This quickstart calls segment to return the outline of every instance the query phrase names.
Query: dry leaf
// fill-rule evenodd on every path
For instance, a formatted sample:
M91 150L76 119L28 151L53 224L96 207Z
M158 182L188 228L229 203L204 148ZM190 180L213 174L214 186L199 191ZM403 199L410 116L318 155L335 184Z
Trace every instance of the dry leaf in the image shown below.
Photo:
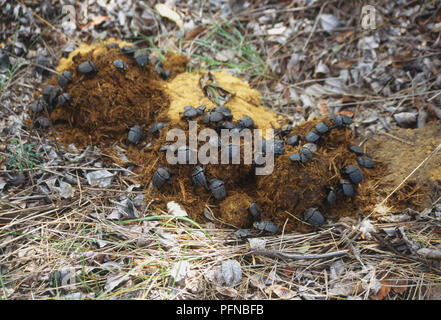
M339 43L343 43L347 38L352 36L353 35L355 31L354 30L350 30L348 31L347 31L336 36L336 41Z
M347 69L351 67L351 66L356 62L352 60L342 60L338 62L334 65L337 67L341 69Z
M325 116L329 114L330 112L328 107L328 103L323 99L319 98L317 100L317 105L320 115Z
M179 14L165 5L166 4L164 4L159 3L155 5L155 9L161 16L169 19L176 23L181 30L183 26L183 21Z
M338 114L345 115L352 118L354 114L352 111L347 110L343 110L339 112L338 113Z
M237 297L238 293L239 292L235 289L230 287L223 287L217 286L216 289L220 294L227 296L232 298Z
M275 285L268 287L265 291L269 294L274 294L281 299L285 300L289 300L293 298L295 296L295 292L291 290L286 288L279 285Z
M382 300L388 295L391 290L391 281L387 280L381 280L380 282L381 286L377 294L377 298L378 300Z
M103 22L109 18L109 16L95 16L90 23L84 25L80 25L80 29L82 29L90 27L97 26L103 23Z
M198 26L200 27L197 27L188 33L184 39L184 41L190 41L194 39L200 34L207 29L203 28L205 27Z
M404 279L402 280L397 280L393 281L393 284L392 289L395 293L400 294L404 293L408 289L407 284L408 286L408 281Z

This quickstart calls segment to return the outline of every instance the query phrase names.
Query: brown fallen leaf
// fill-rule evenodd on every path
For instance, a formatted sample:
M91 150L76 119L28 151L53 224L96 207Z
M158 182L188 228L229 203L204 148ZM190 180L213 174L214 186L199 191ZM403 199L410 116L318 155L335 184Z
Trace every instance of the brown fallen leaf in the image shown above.
M206 28L200 26L198 27L197 27L188 33L184 39L184 41L190 41L194 39L200 34L206 30Z
M393 281L393 284L392 289L395 293L400 294L401 294L407 291L408 287L407 288L408 282L408 281L404 279L402 280L397 280Z
M295 295L294 291L291 290L279 285L274 285L269 287L264 291L269 294L274 294L278 297L283 300L288 300L292 299Z
M338 114L345 115L352 118L354 114L352 111L347 110L343 110L339 112L338 113Z
M317 98L317 105L320 115L325 116L329 114L330 113L329 109L328 104L324 99L319 98L318 100Z
M355 31L354 30L351 30L347 31L343 33L337 35L336 37L336 41L339 43L343 43L345 40L353 35Z
M382 300L388 295L391 290L391 281L387 280L380 280L381 286L377 294L377 298L378 300Z
M81 25L80 24L80 29L82 29L90 27L97 26L101 24L109 18L109 16L97 16L93 18L92 21L87 24Z
M338 61L335 65L337 67L341 69L347 69L351 67L355 62L356 61L350 60L342 60Z

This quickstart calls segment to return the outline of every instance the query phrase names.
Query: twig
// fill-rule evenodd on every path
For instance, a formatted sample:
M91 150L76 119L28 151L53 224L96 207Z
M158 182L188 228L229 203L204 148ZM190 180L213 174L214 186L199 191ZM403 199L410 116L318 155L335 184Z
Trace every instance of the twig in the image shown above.
M294 260L302 260L321 259L325 259L343 256L347 255L347 251L345 250L336 251L323 254L290 254L272 250L257 249L255 250L250 251L251 254L255 254L263 256L267 256L275 258L282 258Z

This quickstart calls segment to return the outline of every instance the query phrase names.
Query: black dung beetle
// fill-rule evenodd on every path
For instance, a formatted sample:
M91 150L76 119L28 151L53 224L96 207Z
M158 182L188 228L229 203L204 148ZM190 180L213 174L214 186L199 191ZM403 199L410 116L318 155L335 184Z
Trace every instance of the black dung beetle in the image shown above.
M352 184L348 180L344 179L340 179L340 184L343 194L347 197L352 197L354 194L354 188Z
M327 195L326 199L326 203L330 206L334 205L337 199L337 195L334 189L332 188L331 187Z
M131 55L135 52L136 52L137 48L136 46L129 46L127 45L125 46L120 49L120 51L122 54Z
M280 133L282 137L286 136L291 132L293 127L291 126L293 125L286 124L288 125L284 125L281 129Z
M120 70L125 71L128 69L127 65L124 61L120 60L114 60L114 63L113 63L116 68Z
M261 211L259 207L255 202L251 203L248 209L249 212L253 221L259 221L261 218Z
M154 134L160 132L165 126L162 122L158 122L151 126L148 130L149 133Z
M361 147L357 145L348 145L348 150L357 155L358 156L362 156L364 153Z
M44 129L50 127L50 122L48 118L41 116L37 118L36 117L35 122L36 126Z
M205 112L206 108L206 107L205 105L201 105L196 108L197 112L201 115Z
M301 161L302 163L306 163L312 160L313 156L313 153L307 148L302 147L299 151L300 151L300 155Z
M32 112L36 113L40 112L44 110L44 106L45 102L42 97L39 97L31 104L30 109Z
M307 148L309 150L313 153L315 153L318 149L317 145L313 143L307 143L303 145L303 148Z
M192 179L195 184L195 185L205 187L208 191L208 186L206 178L204 173L204 169L200 166L196 166L193 171L192 174Z
M71 98L71 97L68 93L64 93L58 96L58 103L61 107L62 106L66 103L70 102Z
M321 135L328 133L330 129L329 125L326 122L322 121L315 126L316 131Z
M224 118L223 113L215 111L213 111L206 115L210 116L209 117L209 122L214 122L214 123L222 121Z
M286 143L289 145L294 146L298 145L300 141L300 139L299 135L295 134L293 135L288 138Z
M58 77L58 78L57 82L60 87L63 87L69 83L72 82L73 78L72 79L72 74L70 71L64 70Z
M306 222L310 224L314 227L319 227L324 223L325 219L323 215L321 213L317 208L308 208L304 213L303 217Z
M334 127L337 128L341 128L345 125L349 125L352 124L352 119L349 117L345 115L337 114L339 115L333 116L331 117L331 121Z
M188 164L193 154L192 150L186 145L182 145L184 146L181 146L177 149L178 163L183 164Z
M183 117L188 118L186 119L191 119L199 116L200 114L197 109L192 106L187 106L183 108L185 109L184 110Z
M140 139L142 135L142 129L139 125L135 125L129 129L128 136L128 141L132 143L137 143Z
M373 160L371 158L367 157L361 157L356 159L358 164L360 165L360 167L371 169L374 168L375 164Z
M284 144L285 144L283 140L275 139L274 142L274 156L284 155L283 154L285 153L285 149Z
M237 124L240 129L243 129L252 127L254 124L254 122L252 118L248 116L245 116L243 117L237 121Z
M230 108L223 106L221 106L216 108L213 110L222 114L224 119L228 120L232 120L233 119L233 115L232 114L231 109L228 109Z
M225 184L224 183L222 180L215 179L211 179L209 184L209 188L216 200L223 200L226 196Z
M161 166L159 167L158 167L153 176L152 181L153 185L158 188L158 189L162 187L166 181L170 179L171 175L169 171L166 167Z
M50 108L50 111L55 104L56 104L58 96L62 89L58 88L53 87L55 86L49 85L45 87L42 96L45 101Z
M96 73L97 71L96 65L92 62L90 61L86 61L78 65L78 71L83 74L87 75Z
M253 227L256 229L261 231L261 233L265 232L272 233L276 233L278 229L278 225L273 222L269 220L264 220L266 221L257 221L253 223Z
M289 160L293 162L301 162L301 157L299 153L294 153L289 156Z
M236 128L234 124L232 122L228 121L221 121L223 122L219 122L216 124L216 128L218 131L222 129L226 129L231 130L235 128Z
M315 131L310 131L310 133L309 131L305 137L305 140L308 142L313 143L317 142L320 138L320 135Z
M349 166L344 167L342 171L343 174L348 177L351 182L355 184L359 184L363 179L363 176L361 171L357 166L351 165L347 165Z
M146 49L139 49L141 50L137 50L134 54L134 57L136 61L139 66L143 67L147 65L149 60L149 55Z
M106 45L106 48L109 49L118 49L120 48L118 44L116 43L110 43Z

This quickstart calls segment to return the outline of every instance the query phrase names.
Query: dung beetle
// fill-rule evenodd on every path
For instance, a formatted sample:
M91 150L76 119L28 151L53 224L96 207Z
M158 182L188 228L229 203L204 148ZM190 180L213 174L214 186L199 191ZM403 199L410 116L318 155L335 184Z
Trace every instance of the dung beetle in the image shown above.
M114 60L114 62L113 63L116 68L120 70L125 71L128 69L127 65L124 61L120 60Z
M286 143L289 145L294 146L298 145L300 141L300 139L299 135L295 134L293 135L288 138Z
M326 203L330 206L334 205L337 199L337 196L335 190L332 188L331 187L327 195L326 199Z
M148 130L149 133L154 134L160 132L165 126L162 122L158 122L151 126Z
M188 164L193 155L192 150L186 145L182 145L184 146L180 146L177 150L178 162L180 164Z
M254 122L252 118L248 116L245 116L243 117L237 121L237 124L240 129L243 129L252 127L254 124Z
M58 77L58 78L57 82L60 87L63 87L69 83L72 82L73 78L72 79L72 74L70 71L64 70Z
M188 118L186 119L191 119L199 116L200 115L196 108L195 108L192 106L187 106L183 108L185 109L184 110L183 117Z
M345 115L337 114L339 115L333 116L331 117L331 121L334 127L337 128L341 128L345 125L349 125L352 124L352 119L349 117Z
M273 222L269 220L264 220L266 221L257 221L253 223L253 227L256 229L261 231L261 233L265 232L272 233L276 233L278 229L278 225Z
M292 125L287 124L282 127L280 132L281 136L286 136L291 132L293 127L292 126Z
M97 72L97 70L96 66L93 62L89 61L82 62L84 63L79 64L78 69L79 72L86 75L92 74Z
M251 203L248 209L249 212L251 216L254 221L259 221L261 218L261 212L259 207L255 202Z
M310 133L309 131L305 137L305 140L308 142L314 143L318 141L320 139L320 135L315 131L310 131Z
M58 96L58 103L61 107L62 106L66 103L70 102L71 98L71 97L68 93L64 93Z
M123 54L130 55L134 53L137 49L137 47L135 46L129 46L127 45L123 47L120 50L120 52Z
M161 166L159 167L158 167L153 176L152 181L153 185L158 188L158 189L162 187L166 181L170 179L171 175L169 171L166 167Z
M233 119L233 115L232 114L231 109L228 109L230 108L223 106L221 106L216 108L213 110L222 114L224 119L228 120L232 120Z
M358 164L361 166L359 167L367 168L371 169L374 168L375 164L373 160L371 158L367 157L361 157L356 159Z
M212 179L209 184L209 188L216 200L223 200L226 196L226 192L224 182L221 180L216 179Z
M342 173L349 178L350 181L355 184L359 184L363 179L363 176L361 171L357 166L353 165L348 165L342 169Z
M310 224L314 227L319 227L324 223L325 219L323 215L321 213L317 208L308 208L304 213L303 217L306 222Z
M58 88L53 87L55 86L49 85L45 87L42 96L45 101L50 108L51 109L56 104L58 96L62 89Z
M316 131L321 135L328 133L330 129L329 125L326 122L322 121L315 126Z
M197 112L201 115L205 112L206 108L206 107L205 105L201 105L196 108Z
M347 197L352 197L354 193L354 188L350 181L349 181L345 179L340 179L340 183L339 181L343 194Z
M289 156L289 160L293 162L301 162L301 157L299 153L294 153Z
M229 159L235 159L238 155L240 158L240 145L233 143L228 143L227 147L228 149L228 155ZM221 148L224 149L224 147Z
M50 126L50 122L48 118L41 116L35 119L35 123L38 127L43 128L48 128Z
M358 156L362 156L364 153L361 147L357 145L348 145L348 150L357 155Z
M192 179L195 184L195 185L205 187L208 191L208 187L206 178L204 173L204 169L200 166L199 165L195 167L192 173Z
M283 140L275 139L274 142L274 156L276 156L283 155L285 152L284 142Z
M215 111L211 111L211 112L207 114L208 118L208 122L214 122L214 123L222 121L224 117L222 113L220 112Z
M106 48L109 49L118 49L120 48L118 44L116 43L110 43L106 45Z
M132 143L137 143L140 139L142 135L142 129L139 125L135 125L129 129L128 136L128 141Z
M300 158L302 163L306 163L312 160L313 156L313 153L307 148L303 147L301 148L300 149Z
M231 130L237 127L231 122L229 121L221 121L223 122L218 122L216 125L216 129L219 130L225 129L230 130Z
M313 143L307 143L303 145L303 148L305 148L309 150L313 153L315 153L318 149L317 145Z
M149 55L146 49L141 49L139 50L138 50L134 53L134 57L136 61L139 66L143 67L147 65L149 60Z
M40 112L44 110L44 106L45 102L42 98L43 97L39 97L31 104L30 109L32 112L36 113Z

